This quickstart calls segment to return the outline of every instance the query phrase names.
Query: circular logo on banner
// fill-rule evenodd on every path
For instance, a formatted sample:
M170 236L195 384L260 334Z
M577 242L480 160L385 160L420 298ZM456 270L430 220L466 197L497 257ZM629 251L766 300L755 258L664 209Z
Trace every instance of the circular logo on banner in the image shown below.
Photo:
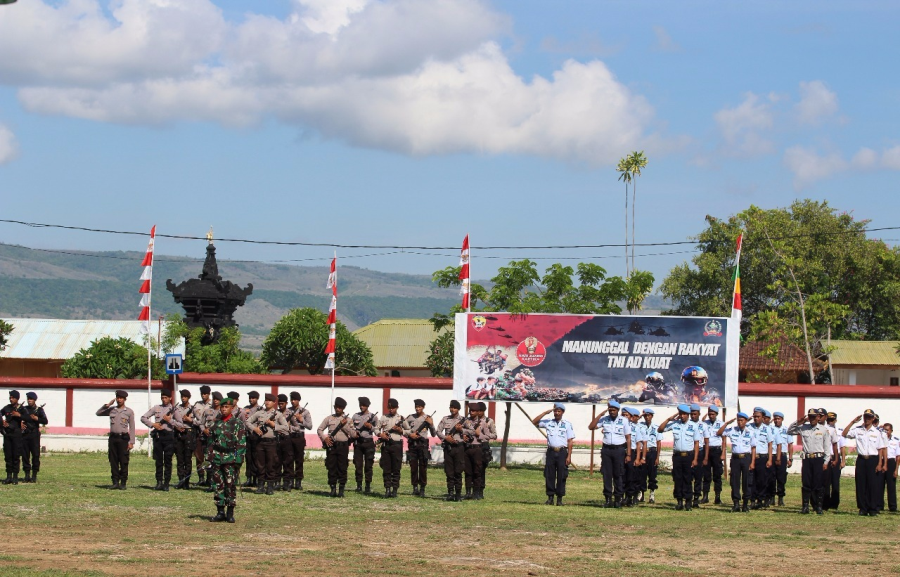
M524 365L528 367L533 367L542 363L546 356L546 350L543 344L534 336L529 336L517 346L516 353L518 360Z
M705 324L703 336L711 336L722 337L722 324L715 320L711 320Z
M487 321L485 317L481 315L479 315L472 318L472 324L475 331L481 331L485 326Z

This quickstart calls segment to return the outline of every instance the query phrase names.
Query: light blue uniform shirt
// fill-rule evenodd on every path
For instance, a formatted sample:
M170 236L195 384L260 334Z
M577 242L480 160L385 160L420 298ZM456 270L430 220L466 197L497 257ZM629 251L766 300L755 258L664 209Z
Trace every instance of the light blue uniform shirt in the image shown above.
M784 425L778 427L774 425L770 425L770 427L773 432L773 447L772 449L773 455L777 455L777 449L780 444L782 453L785 457L788 453L788 444L790 441L790 435L787 434L787 427Z
M631 449L634 450L637 448L637 443L643 441L647 441L647 428L645 424L639 422L632 426L631 441Z
M644 426L646 429L646 438L648 450L651 449L656 449L658 446L658 440L659 434L658 429L658 425L651 423L648 427L645 423Z
M708 437L707 442L710 447L722 447L722 438L715 434L722 426L724 424L722 420L718 419L714 420L706 419L702 421L709 434Z
M703 444L703 431L699 422L694 422L689 419L685 424L681 420L671 421L667 424L664 431L667 432L672 431L674 444L672 449L677 452L690 452L694 450L694 445L695 441Z
M732 446L732 453L750 453L752 449L757 443L757 431L748 424L742 432L737 425L727 427L723 433L723 436L728 438Z
M747 428L753 429L756 433L756 447L757 457L761 456L768 455L768 444L773 442L773 432L771 427L763 423L758 427L752 423L748 423ZM773 446L773 455L775 452Z
M569 439L574 439L575 435L573 427L569 421L562 419L558 422L552 418L547 419L543 419L538 423L538 427L545 429L547 435L548 447L552 448L567 447Z
M620 414L613 420L608 414L601 418L598 423L598 427L601 431L603 436L602 441L603 445L618 445L626 443L626 435L631 435L631 423L624 417Z

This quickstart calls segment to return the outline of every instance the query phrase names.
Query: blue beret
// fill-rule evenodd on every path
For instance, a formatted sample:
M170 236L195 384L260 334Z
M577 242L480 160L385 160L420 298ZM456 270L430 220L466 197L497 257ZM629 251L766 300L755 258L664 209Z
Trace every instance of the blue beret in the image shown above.
M782 412L778 411L777 411L773 413L774 418L775 417L779 417L784 418L784 414Z
M763 410L762 413L764 417L771 417L772 415L772 413L771 412L767 410Z
M737 414L737 418L740 418L749 419L749 417L746 413L742 412L738 412Z
M681 413L690 413L690 406L686 404L679 404L677 408L677 410Z
M696 403L692 403L690 406L690 410L693 411L700 411L701 409L700 405Z
M608 407L613 408L619 409L620 407L620 403L614 400L609 400L608 403Z
M565 407L563 403L559 402L555 402L557 403L554 403L554 409L559 409L565 411Z
M632 415L636 416L640 416L640 412L637 408L631 407L627 407L625 410Z
M766 410L761 407L757 406L758 407L754 407L753 412L758 412L762 413Z
M720 410L716 405L710 405L708 408L708 410L717 414L721 411Z
M643 409L643 413L648 414L654 415L655 413L655 411L651 408L648 407Z

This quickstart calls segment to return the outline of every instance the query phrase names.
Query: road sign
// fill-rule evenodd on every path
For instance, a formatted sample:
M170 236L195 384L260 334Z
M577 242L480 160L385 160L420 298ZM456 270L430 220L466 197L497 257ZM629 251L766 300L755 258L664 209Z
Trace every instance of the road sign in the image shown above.
M180 354L166 354L165 361L166 373L175 375L183 373L183 356Z

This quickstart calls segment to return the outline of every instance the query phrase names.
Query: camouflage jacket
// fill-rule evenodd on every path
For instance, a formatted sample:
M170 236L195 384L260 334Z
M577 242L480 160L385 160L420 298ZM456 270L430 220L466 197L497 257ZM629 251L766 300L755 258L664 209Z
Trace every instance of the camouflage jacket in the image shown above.
M246 428L240 417L232 416L227 421L219 414L210 428L210 435L206 458L213 465L233 464L240 465L243 461L246 450Z

